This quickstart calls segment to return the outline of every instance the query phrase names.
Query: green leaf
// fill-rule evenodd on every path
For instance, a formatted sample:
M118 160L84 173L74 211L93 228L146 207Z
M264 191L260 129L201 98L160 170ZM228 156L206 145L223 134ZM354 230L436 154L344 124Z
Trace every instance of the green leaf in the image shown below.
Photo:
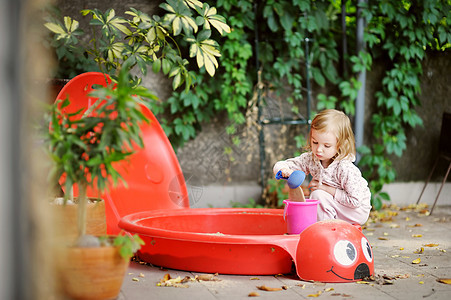
M312 73L313 78L317 84L323 87L324 85L325 87L325 79L320 70L317 68L312 67L311 71Z
M174 77L172 85L173 90L177 89L181 84L182 82L181 78L181 74L179 73L177 73Z
M167 75L171 69L171 64L169 60L164 58L162 60L162 69L164 74Z
M152 65L152 69L154 73L159 73L161 69L161 64L162 64L160 59L157 59L153 61Z
M65 34L65 32L63 28L60 25L53 23L48 22L43 25L51 31L57 34Z
M382 202L380 198L376 196L374 197L372 197L372 205L375 210L380 210L382 207Z
M175 36L179 35L181 33L182 29L182 22L180 18L175 18L172 24L173 34Z
M280 17L280 22L285 31L287 31L291 30L292 27L294 22L294 16L290 14L288 12L284 14Z
M390 201L390 197L388 193L384 192L380 192L379 194L380 198L386 201Z

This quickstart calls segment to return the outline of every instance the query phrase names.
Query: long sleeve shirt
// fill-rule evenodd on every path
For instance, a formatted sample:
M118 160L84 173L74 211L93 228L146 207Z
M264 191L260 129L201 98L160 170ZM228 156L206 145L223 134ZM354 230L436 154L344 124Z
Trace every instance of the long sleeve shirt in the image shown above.
M304 153L297 157L288 159L284 161L280 161L275 164L273 170L275 174L282 169L287 168L293 170L300 170L306 174L311 174L313 180L317 180L320 184L324 184L336 188L334 199L341 204L350 208L354 208L362 206L369 209L371 208L370 200L371 196L367 181L363 178L361 172L353 163L354 157L345 158L341 160L335 160L325 169L319 160L310 152Z

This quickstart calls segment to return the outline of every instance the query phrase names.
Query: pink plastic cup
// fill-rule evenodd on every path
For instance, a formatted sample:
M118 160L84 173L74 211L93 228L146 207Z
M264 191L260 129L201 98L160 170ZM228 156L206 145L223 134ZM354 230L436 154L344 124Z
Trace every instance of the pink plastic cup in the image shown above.
M304 229L313 224L317 221L317 207L319 200L308 199L304 202L285 200L282 202L285 204L283 217L287 224L287 230L288 234L300 234Z

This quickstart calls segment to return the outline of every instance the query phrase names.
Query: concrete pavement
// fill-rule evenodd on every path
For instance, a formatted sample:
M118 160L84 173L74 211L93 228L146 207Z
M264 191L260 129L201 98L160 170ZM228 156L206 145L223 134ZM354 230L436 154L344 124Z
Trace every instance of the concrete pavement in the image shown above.
M393 206L372 214L371 220L364 227L363 232L373 247L375 266L375 276L371 280L351 283L325 283L301 281L293 274L274 276L259 276L225 275L210 276L211 281L199 281L194 279L205 274L168 269L132 262L126 275L119 299L182 299L245 299L253 295L263 299L310 299L314 298L327 299L451 299L451 285L439 282L443 278L451 279L451 206L439 206L435 208L433 215L429 215L426 207L420 205L402 208ZM164 287L157 285L167 273L172 278L190 278L190 280L177 286ZM258 290L258 285L278 289L274 291Z

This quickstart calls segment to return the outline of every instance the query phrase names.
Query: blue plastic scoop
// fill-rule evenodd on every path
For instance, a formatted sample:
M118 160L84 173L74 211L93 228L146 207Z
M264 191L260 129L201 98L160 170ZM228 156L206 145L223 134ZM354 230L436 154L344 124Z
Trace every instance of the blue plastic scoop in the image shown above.
M276 174L275 178L279 180L279 179L283 179L286 180L288 185L290 189L295 189L297 188L304 182L305 178L305 174L303 171L297 170L295 170L288 178L282 176L282 172L280 171Z

